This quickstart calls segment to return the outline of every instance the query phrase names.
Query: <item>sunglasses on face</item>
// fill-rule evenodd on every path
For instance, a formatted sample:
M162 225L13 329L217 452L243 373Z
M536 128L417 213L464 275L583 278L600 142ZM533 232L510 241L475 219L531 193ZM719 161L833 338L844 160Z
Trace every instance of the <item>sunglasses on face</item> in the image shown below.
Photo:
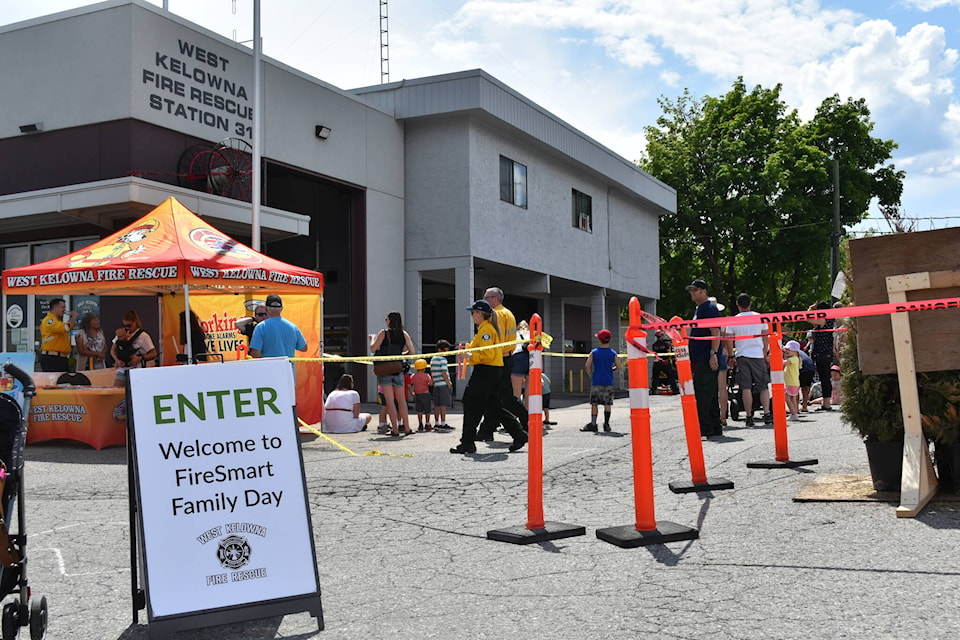
M130 323L123 323L123 327L127 329L128 329L132 328L132 324Z
M258 317L264 317L268 314L265 312L257 312L256 315Z

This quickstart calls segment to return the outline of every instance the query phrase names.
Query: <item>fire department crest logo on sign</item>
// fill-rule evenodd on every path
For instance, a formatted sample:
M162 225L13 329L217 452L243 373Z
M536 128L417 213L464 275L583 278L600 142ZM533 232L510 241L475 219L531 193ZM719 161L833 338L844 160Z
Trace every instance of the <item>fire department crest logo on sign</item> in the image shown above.
M251 548L246 539L240 536L232 535L224 538L219 542L217 553L218 559L223 567L228 569L235 570L241 568L249 562L251 552Z

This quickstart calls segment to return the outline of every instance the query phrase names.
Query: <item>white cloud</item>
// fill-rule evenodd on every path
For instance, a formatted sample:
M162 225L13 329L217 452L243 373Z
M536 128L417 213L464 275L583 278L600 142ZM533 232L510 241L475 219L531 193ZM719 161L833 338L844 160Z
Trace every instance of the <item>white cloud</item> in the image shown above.
M923 11L930 11L938 8L952 6L960 7L960 0L905 0L905 4L909 6L913 6Z
M897 35L895 26L884 20L863 22L854 30L851 46L829 59L808 62L799 69L799 94L813 98L837 93L843 96L865 97L872 109L880 109L904 99L929 107L936 100L952 94L954 88L950 75L955 69L958 61L958 51L946 47L944 29L923 23L915 26L903 36Z
M672 87L679 87L681 78L680 74L673 71L665 70L660 73L659 77L661 81L666 85Z

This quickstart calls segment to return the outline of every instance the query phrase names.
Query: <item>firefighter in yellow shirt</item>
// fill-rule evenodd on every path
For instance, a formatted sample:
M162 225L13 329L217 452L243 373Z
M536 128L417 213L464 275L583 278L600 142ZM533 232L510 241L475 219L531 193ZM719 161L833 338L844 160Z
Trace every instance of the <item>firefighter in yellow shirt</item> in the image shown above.
M72 351L69 332L76 320L77 313L75 309L70 312L70 321L66 322L63 319L66 307L65 299L57 298L50 301L49 311L41 322L40 331L41 335L40 356L39 362L42 372L66 372L69 368L69 357Z
M478 329L469 348L478 350L471 352L470 362L474 369L463 395L464 414L461 441L458 446L450 449L451 454L467 454L476 452L475 440L478 426L481 419L494 425L499 422L502 407L500 399L501 371L503 367L503 353L501 348L481 348L485 346L495 345L501 342L497 319L491 306L486 300L477 300L468 308ZM512 452L522 448L527 440L527 435L518 424L507 428L514 440L508 449Z
M502 424L505 430L512 432L516 426L526 431L528 423L528 413L522 401L513 394L512 376L513 368L515 345L509 344L503 348L503 366L501 370L501 381L500 394L502 409L498 423L489 423L485 420L479 431L478 440L492 441L497 424ZM517 324L514 314L503 305L504 293L499 287L492 287L485 290L484 300L489 303L495 313L502 342L514 342L517 337ZM526 350L518 357L527 357Z

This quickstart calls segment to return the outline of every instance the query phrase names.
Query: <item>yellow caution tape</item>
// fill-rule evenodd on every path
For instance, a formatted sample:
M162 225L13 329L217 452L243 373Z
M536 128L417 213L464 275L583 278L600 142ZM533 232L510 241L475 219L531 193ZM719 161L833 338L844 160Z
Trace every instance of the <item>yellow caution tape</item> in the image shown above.
M553 337L545 333L541 333L539 336L539 342L543 345L544 349L549 349L551 344L553 340Z
M361 454L356 453L305 422L299 416L297 419L301 427L305 428L320 437L326 440L349 455L357 457L374 456L399 457L414 457L413 454L405 453L401 454L391 453L383 453L378 450L374 450Z
M382 356L351 356L347 357L333 356L326 353L324 357L316 358L304 358L298 357L288 358L292 362L353 362L370 365L378 361L424 359L428 361L435 356L461 355L477 351L508 347L531 342L528 338L475 348L468 348L423 354L410 354ZM543 342L546 349L549 342Z

